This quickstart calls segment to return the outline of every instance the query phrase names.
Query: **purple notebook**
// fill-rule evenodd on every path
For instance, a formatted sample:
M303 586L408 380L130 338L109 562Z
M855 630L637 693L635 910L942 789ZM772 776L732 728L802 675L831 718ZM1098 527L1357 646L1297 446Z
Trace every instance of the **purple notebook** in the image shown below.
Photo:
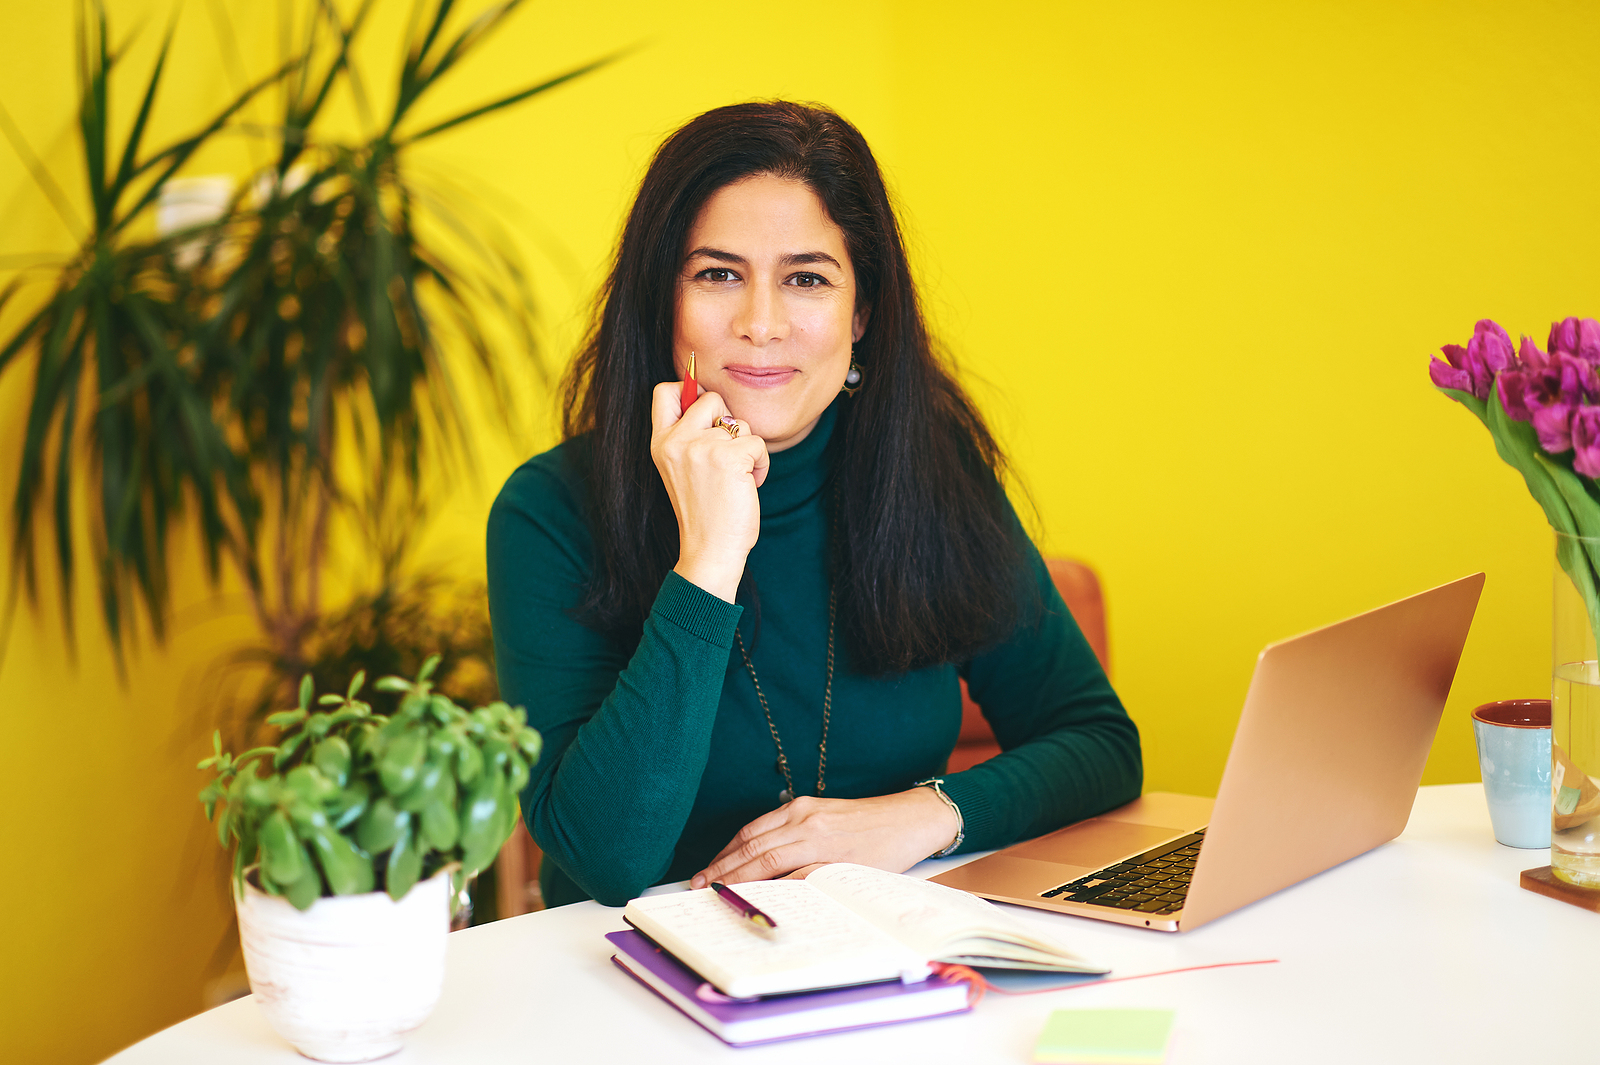
M625 971L729 1045L743 1046L968 1011L968 984L936 975L920 983L885 982L752 999L733 999L721 993L641 933L631 929L605 935L617 951L612 960Z

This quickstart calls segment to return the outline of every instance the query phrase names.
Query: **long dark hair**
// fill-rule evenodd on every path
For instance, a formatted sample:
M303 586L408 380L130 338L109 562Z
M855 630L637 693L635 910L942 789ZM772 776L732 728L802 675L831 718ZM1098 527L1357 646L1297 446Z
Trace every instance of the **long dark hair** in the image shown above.
M864 378L859 392L841 405L832 446L836 528L831 577L838 594L839 631L855 668L870 673L900 672L964 658L1010 634L1029 605L1021 532L1004 498L1002 453L970 401L936 358L924 325L898 225L874 157L858 130L830 110L787 102L737 104L707 112L671 135L656 152L628 218L595 326L565 380L565 428L590 496L595 565L579 617L620 639L635 639L678 552L678 525L650 451L652 387L676 376L672 359L676 284L689 230L708 197L733 182L761 173L802 181L812 189L843 233L869 323L854 352Z

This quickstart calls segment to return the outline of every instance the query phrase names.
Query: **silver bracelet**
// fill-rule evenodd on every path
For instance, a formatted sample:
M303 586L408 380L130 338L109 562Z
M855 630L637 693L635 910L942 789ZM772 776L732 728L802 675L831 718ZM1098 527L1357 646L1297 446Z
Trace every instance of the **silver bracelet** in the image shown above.
M958 829L954 840L942 850L928 857L932 858L944 858L959 848L964 840L964 818L958 804L943 790L944 778L930 778L916 783L913 787L929 787L955 813L958 823Z

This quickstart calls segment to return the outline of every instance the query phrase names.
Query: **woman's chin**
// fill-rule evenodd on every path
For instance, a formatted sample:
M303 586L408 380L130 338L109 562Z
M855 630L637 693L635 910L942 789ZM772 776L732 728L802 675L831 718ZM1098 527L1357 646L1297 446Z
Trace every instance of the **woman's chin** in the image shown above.
M753 395L730 389L723 397L732 414L745 426L746 431L765 440L770 452L801 442L816 423L827 406L815 397L797 394L792 397L799 402L777 402L778 397L766 393Z

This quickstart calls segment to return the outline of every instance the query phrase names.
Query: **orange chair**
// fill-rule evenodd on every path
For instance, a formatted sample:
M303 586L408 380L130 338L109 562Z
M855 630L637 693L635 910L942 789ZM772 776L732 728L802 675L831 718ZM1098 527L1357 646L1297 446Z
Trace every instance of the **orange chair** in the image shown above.
M1046 559L1047 567L1059 592L1107 674L1110 670L1104 600L1099 579L1090 567L1076 559ZM1000 749L977 704L972 701L962 680L963 717L961 731L948 765L949 773L962 771L999 753Z
M1048 559L1047 566L1059 592L1103 667L1110 672L1104 602L1098 577L1089 566L1073 559ZM497 908L499 917L513 916L543 908L537 879L542 855L520 818L513 833L501 850L497 863ZM948 772L958 772L999 753L999 747L978 706L969 699L964 680L961 684L963 703L963 719L959 740L949 762Z

